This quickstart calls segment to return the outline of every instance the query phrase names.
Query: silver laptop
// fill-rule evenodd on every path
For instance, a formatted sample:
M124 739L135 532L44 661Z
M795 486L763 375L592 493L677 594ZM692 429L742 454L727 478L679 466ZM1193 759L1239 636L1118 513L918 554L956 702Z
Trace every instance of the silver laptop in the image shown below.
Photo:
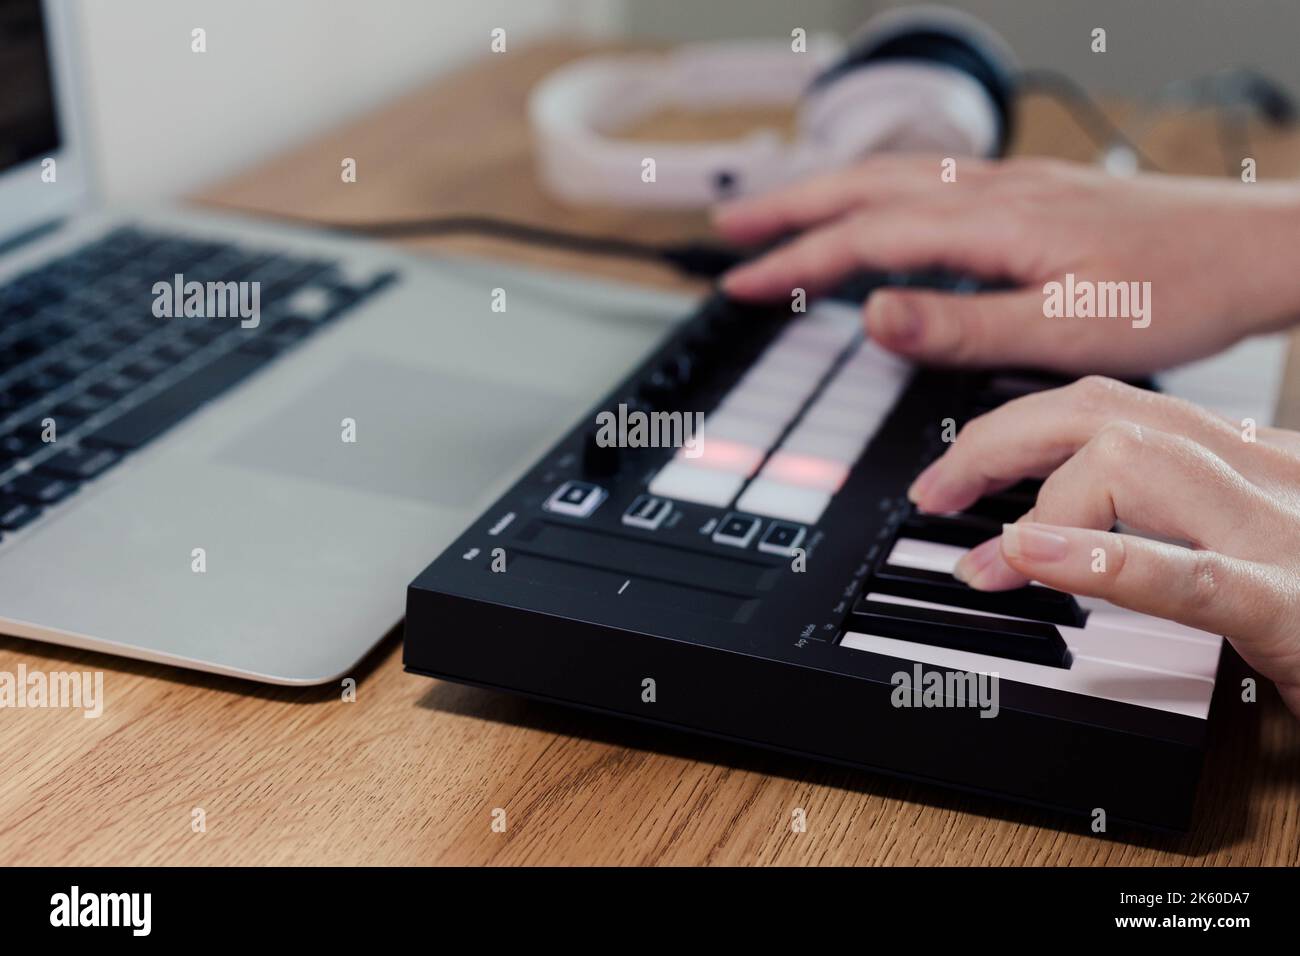
M66 5L17 0L0 4L0 524L0 633L276 683L307 684L340 679L402 618L406 584L648 348L684 310L682 298L523 272L494 264L409 257L377 245L179 208L120 210L96 208L78 106L77 65Z

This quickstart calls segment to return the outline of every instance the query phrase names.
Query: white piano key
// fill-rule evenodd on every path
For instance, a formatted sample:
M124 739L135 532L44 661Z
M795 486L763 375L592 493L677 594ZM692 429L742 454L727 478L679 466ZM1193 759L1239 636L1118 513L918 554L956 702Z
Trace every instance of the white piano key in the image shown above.
M863 633L849 632L841 639L841 646L950 670L997 674L1001 678L1034 685L1203 719L1207 717L1214 686L1213 680L1167 673L1081 656L1067 669L1012 660Z
M1221 640L1189 640L1162 634L1115 626L1114 618L1104 613L1090 615L1083 628L1054 623L1072 654L1175 674L1213 680L1217 671ZM952 611L986 617L1031 620L962 606L958 604L949 605L872 592L866 597L885 603Z
M815 524L832 498L831 492L799 487L759 476L751 483L736 504L736 510L753 514L784 519L810 525Z
M966 548L905 537L900 537L895 543L887 559L888 563L900 566L940 572L951 574L960 558L967 552Z
M1157 633L1184 640L1213 644L1216 648L1222 644L1222 637L1176 622L1124 608L1099 598L1076 596L1077 603L1094 617L1104 618L1114 627L1136 630L1146 633Z
M1204 406L1239 421L1243 418L1253 418L1259 425L1272 424L1283 379L1289 345L1289 335L1284 333L1247 339L1216 355L1160 374L1155 378L1161 390Z
M674 458L654 477L649 486L650 492L657 496L721 507L728 506L744 484L745 476L715 469L697 467L688 460Z

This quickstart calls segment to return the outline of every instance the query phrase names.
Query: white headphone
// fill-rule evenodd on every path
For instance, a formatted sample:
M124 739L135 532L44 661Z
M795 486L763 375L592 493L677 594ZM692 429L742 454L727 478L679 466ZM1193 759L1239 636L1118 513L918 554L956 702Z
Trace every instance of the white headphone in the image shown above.
M806 52L796 52L792 40L686 45L669 54L590 57L566 66L544 79L531 94L529 110L543 181L561 199L638 205L702 206L730 196L762 191L790 180L848 164L874 151L928 150L946 156L1001 155L1009 135L1014 60L1003 41L977 20L952 9L923 7L892 11L873 18L847 47L824 35L808 39ZM743 138L702 144L616 140L619 131L667 107L687 110L737 106L787 105L797 103L797 137L792 144L770 129Z

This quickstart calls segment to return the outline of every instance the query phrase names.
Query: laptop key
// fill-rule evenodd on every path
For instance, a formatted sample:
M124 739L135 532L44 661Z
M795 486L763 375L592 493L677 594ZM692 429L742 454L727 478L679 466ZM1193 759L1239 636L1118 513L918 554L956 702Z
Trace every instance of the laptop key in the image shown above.
M0 529L7 531L17 530L28 523L40 514L42 509L37 506L13 496L2 495L0 499Z
M44 506L57 503L77 489L76 482L39 469L13 479L0 489L0 496L12 496L32 504Z
M241 352L232 352L224 355L112 421L85 439L89 443L125 450L135 450L264 365L268 358Z
M78 447L61 453L42 463L41 469L55 475L81 482L89 480L97 476L120 460L122 454L111 448Z

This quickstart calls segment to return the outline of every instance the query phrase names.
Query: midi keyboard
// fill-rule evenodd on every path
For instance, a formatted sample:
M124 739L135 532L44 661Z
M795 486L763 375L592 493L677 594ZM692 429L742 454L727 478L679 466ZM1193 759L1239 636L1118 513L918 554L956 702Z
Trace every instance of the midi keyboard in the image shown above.
M944 433L1016 396L1066 383L1052 374L915 369L863 338L859 304L825 299L802 314L743 306L715 296L683 324L427 568L408 588L404 661L408 670L882 772L1055 808L1158 828L1185 829L1189 822L1223 640L1218 636L1037 585L1000 593L975 592L951 576L956 559L1033 505L1033 482L985 498L960 515L919 515L904 494L916 474L944 450ZM683 440L674 448L649 439L671 433Z

